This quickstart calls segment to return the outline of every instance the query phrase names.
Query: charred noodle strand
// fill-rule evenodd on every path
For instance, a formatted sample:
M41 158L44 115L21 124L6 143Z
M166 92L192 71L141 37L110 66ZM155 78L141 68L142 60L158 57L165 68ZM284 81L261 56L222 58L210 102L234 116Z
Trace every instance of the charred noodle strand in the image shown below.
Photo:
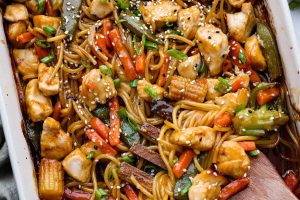
M174 39L179 40L186 43L191 46L195 46L195 42L188 39L182 36L181 36L174 34L169 34L165 36L165 38L170 39Z
M136 187L138 189L146 196L151 199L153 199L153 195L144 188L136 179L133 174L132 174L130 178L132 182Z
M159 57L160 55L159 63L155 65L151 65L150 68L152 70L156 70L160 69L163 64L165 60L165 58L164 53L162 48L160 48L159 51Z
M63 34L56 36L47 38L47 42L54 42L61 41L67 37L67 35Z
M234 131L228 131L228 132L224 134L221 138L221 140L217 143L216 147L213 151L212 163L216 163L217 161L217 157L219 153L219 150L222 144L233 132ZM221 134L220 131L219 134Z
M150 77L151 75L149 69L150 71L150 62L154 57L156 53L157 52L152 51L148 51L146 56L145 69L145 79L149 82L151 82L152 77Z
M53 72L49 78L49 80L53 79L56 74L61 67L63 63L63 56L64 48L64 44L62 41L60 44L59 51L58 60L54 68Z

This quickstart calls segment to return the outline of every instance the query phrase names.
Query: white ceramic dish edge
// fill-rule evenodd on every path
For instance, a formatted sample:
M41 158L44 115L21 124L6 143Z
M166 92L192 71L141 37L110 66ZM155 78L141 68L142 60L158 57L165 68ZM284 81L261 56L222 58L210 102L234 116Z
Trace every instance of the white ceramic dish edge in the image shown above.
M0 66L1 71L0 78L0 109L5 135L9 149L9 153L13 169L14 176L16 180L19 195L21 200L39 200L36 183L36 179L34 173L34 168L29 150L21 128L22 115L21 111L13 73L11 66L11 62L3 28L2 14L0 20ZM288 6L286 1L276 0L267 0L272 17L272 21L276 30L276 37L284 68L285 75L291 98L293 105L300 110L300 78L299 74L300 66L300 54L293 26ZM300 123L297 121L298 130L300 130Z

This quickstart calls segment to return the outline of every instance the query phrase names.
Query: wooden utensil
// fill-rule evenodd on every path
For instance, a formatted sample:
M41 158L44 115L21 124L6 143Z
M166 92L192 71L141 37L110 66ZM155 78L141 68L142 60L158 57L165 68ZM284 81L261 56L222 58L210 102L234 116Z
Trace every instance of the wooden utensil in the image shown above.
M233 200L298 200L295 196L285 184L281 177L276 170L267 157L262 153L258 157L251 160L251 167L249 172L250 182L248 187L231 198Z

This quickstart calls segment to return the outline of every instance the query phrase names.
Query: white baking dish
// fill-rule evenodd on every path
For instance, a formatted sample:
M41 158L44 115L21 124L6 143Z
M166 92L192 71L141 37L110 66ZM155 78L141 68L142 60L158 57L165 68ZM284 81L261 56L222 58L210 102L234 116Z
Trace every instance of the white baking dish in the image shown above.
M0 109L6 138L9 149L9 153L19 193L20 199L33 200L39 199L38 196L34 166L31 159L30 152L21 128L22 115L21 111L13 73L11 66L11 61L9 54L3 29L3 23L1 15L0 17L0 70ZM300 77L299 73L300 67L300 54L297 43L288 6L286 1L278 0L266 0L271 18L272 23L275 28L275 33L284 68L286 80L289 90L290 97L292 104L296 110L300 111ZM300 130L300 123L297 121L298 130ZM292 115L297 114L292 109Z

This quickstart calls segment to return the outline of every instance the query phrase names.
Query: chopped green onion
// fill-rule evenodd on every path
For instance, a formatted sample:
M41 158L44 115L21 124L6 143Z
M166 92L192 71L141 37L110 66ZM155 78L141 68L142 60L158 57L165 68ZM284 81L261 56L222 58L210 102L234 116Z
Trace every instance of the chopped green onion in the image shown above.
M131 81L130 82L130 87L132 88L136 88L138 83L138 80L133 80Z
M127 112L125 108L122 108L118 110L117 113L118 117L122 120L127 120L129 125L130 125L130 126L134 131L138 131L138 126L136 122L128 116Z
M168 54L173 57L179 60L183 60L183 61L189 58L188 57L188 56L182 52L176 49L171 49L167 51Z
M142 36L141 46L142 45L140 50L139 48L136 40L136 36L134 36L133 41L133 46L138 55L141 55L144 50L144 48L146 40L145 35Z
M55 34L57 30L53 27L51 26L45 26L44 25L43 30L47 35L51 35Z
M134 162L134 158L129 156L125 156L121 159L124 159L122 160L128 163L133 163Z
M108 195L108 192L107 191L100 188L96 190L95 195L97 200L101 200L102 198L103 197Z
M257 149L250 151L248 153L249 156L254 157L258 156L260 153L261 152Z
M109 1L107 0L100 0L101 3L107 3Z
M176 159L173 159L173 164L176 164L178 162L178 158L174 158Z
M40 15L44 10L45 6L45 0L38 0L37 3L37 10Z
M183 33L181 31L177 30L169 30L170 35L171 34L175 34L178 35L183 36Z
M125 108L122 108L118 110L117 113L118 117L123 120L127 119L128 115L127 116L127 112Z
M120 80L121 79L117 78L113 80L114 82L115 88L119 88L120 86Z
M242 64L245 64L247 60L247 59L243 51L239 51L239 52L238 56L240 61L241 61Z
M218 79L220 83L214 87L215 90L223 94L225 94L229 92L230 90L231 92L232 87L228 84L228 80L225 79L221 77L218 78Z
M198 74L200 75L206 70L206 66L204 62L201 62L201 64L198 68Z
M295 0L291 0L293 1L289 2L289 8L293 10L294 9L298 8L300 4L300 2L299 2Z
M174 24L171 22L166 22L166 26L168 27L172 27Z
M154 89L149 85L147 85L144 90L153 100L157 100L157 95L158 97L157 91Z
M51 44L45 40L36 40L35 43L36 45L42 48L50 48L51 46Z
M158 45L155 43L150 41L146 41L145 43L145 47L154 49L158 49Z
M185 188L182 188L180 192L181 196L183 196L188 193L189 190L192 185L193 184L189 181L184 187Z
M245 107L245 105L243 104L238 105L235 109L235 113L237 113L244 109Z
M246 129L241 129L241 133L242 135L255 136L263 136L265 135L265 131L263 130L258 130L260 129L256 130L257 129L252 130Z
M90 160L91 160L95 154L95 151L90 151L90 153L85 157Z
M130 6L130 4L124 0L117 0L117 4L119 8L124 9L128 9Z
M113 74L112 70L108 67L105 65L101 65L99 68L102 73L108 76L112 76Z
M44 63L47 64L45 63L49 63L53 61L54 61L55 57L53 55L49 55L45 57L40 60L40 62Z

